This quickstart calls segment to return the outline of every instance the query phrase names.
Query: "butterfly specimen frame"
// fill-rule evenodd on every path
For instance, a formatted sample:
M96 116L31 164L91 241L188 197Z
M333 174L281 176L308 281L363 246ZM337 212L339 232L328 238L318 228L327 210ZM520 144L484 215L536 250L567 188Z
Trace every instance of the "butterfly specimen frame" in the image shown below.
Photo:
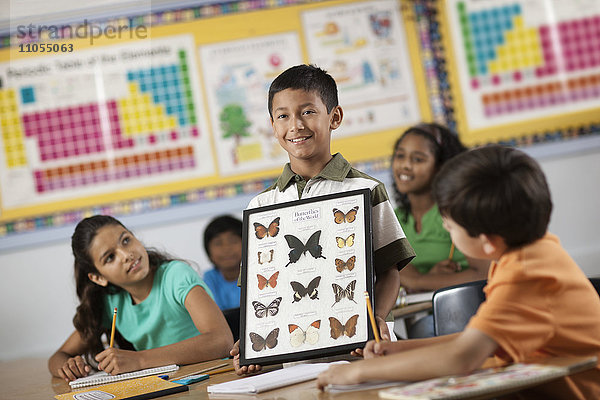
M364 291L368 291L373 299L373 276L370 190L362 189L245 210L243 221L243 247L241 281L240 365L256 364L265 365L349 353L374 338L367 312Z

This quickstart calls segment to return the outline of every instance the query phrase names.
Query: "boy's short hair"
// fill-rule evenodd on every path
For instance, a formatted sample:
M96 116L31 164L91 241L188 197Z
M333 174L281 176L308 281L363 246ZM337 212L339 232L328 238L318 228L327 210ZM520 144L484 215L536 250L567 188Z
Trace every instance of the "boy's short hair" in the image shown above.
M300 64L292 67L286 70L276 77L270 86L268 96L268 108L271 119L273 119L272 110L272 106L273 98L275 94L286 89L300 89L309 92L316 92L326 107L328 113L338 105L338 94L336 82L325 70L313 65Z
M208 248L210 241L218 235L225 232L232 232L238 236L242 237L242 233L243 225L242 221L236 218L226 215L214 218L207 226L204 231L203 240L204 247L207 255L210 259L210 254Z
M465 229L473 237L483 234L493 234L501 236L509 248L515 248L531 243L545 235L552 210L552 203L549 189L545 176L537 162L523 152L513 148L491 145L462 153L446 162L433 181L433 194L441 214L449 217Z

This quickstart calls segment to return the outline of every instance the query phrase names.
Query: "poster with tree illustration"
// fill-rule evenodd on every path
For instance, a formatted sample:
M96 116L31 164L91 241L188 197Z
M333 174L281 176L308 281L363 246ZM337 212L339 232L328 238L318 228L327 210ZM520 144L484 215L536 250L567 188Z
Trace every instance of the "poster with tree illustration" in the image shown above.
M287 160L287 154L282 150L273 136L267 105L268 88L275 77L289 67L303 62L297 33L288 33L262 37L200 46L200 56L207 93L208 105L220 175L226 176L281 167Z
M240 365L259 364L263 365L349 353L373 337L366 306L365 291L373 295L373 280L370 193L368 188L278 204L244 211L241 294Z

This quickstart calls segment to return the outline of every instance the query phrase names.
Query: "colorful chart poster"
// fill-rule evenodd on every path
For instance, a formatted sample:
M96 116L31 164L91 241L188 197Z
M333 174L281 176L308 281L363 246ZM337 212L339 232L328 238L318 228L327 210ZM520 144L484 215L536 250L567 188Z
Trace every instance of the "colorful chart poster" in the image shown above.
M600 104L600 2L589 0L554 1L534 0L452 0L445 3L454 52L461 96L468 131L517 123L599 108Z
M10 61L0 65L0 117L2 135L0 145L0 184L3 209L61 201L143 187L213 174L214 170L207 127L202 118L203 109L193 36L182 35L89 49L66 54Z
M381 0L349 4L341 6L317 9L303 12L302 19L310 61L327 70L336 80L338 84L340 104L344 110L344 121L336 136L351 135L409 125L419 122L421 117L409 58L405 30L400 13L399 2L392 0Z
M200 56L208 98L208 103L220 174L224 176L281 167L288 159L287 155L281 148L274 137L267 107L268 88L275 77L289 67L303 62L297 34L292 32L264 37L200 46Z

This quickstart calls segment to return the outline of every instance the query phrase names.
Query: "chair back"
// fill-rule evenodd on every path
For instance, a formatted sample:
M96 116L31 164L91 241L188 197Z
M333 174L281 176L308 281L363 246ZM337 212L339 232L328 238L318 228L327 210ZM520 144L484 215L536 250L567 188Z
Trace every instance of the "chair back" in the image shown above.
M239 339L240 319L240 307L228 309L222 311L229 326L233 335L234 341L235 343Z
M483 288L486 284L487 280L481 280L461 284L439 289L434 292L432 300L433 306L434 333L436 336L445 335L462 331L465 327L470 319L476 312L479 306L485 299Z
M594 278L589 278L590 281L596 290L599 295L600 295L600 277L596 277Z

